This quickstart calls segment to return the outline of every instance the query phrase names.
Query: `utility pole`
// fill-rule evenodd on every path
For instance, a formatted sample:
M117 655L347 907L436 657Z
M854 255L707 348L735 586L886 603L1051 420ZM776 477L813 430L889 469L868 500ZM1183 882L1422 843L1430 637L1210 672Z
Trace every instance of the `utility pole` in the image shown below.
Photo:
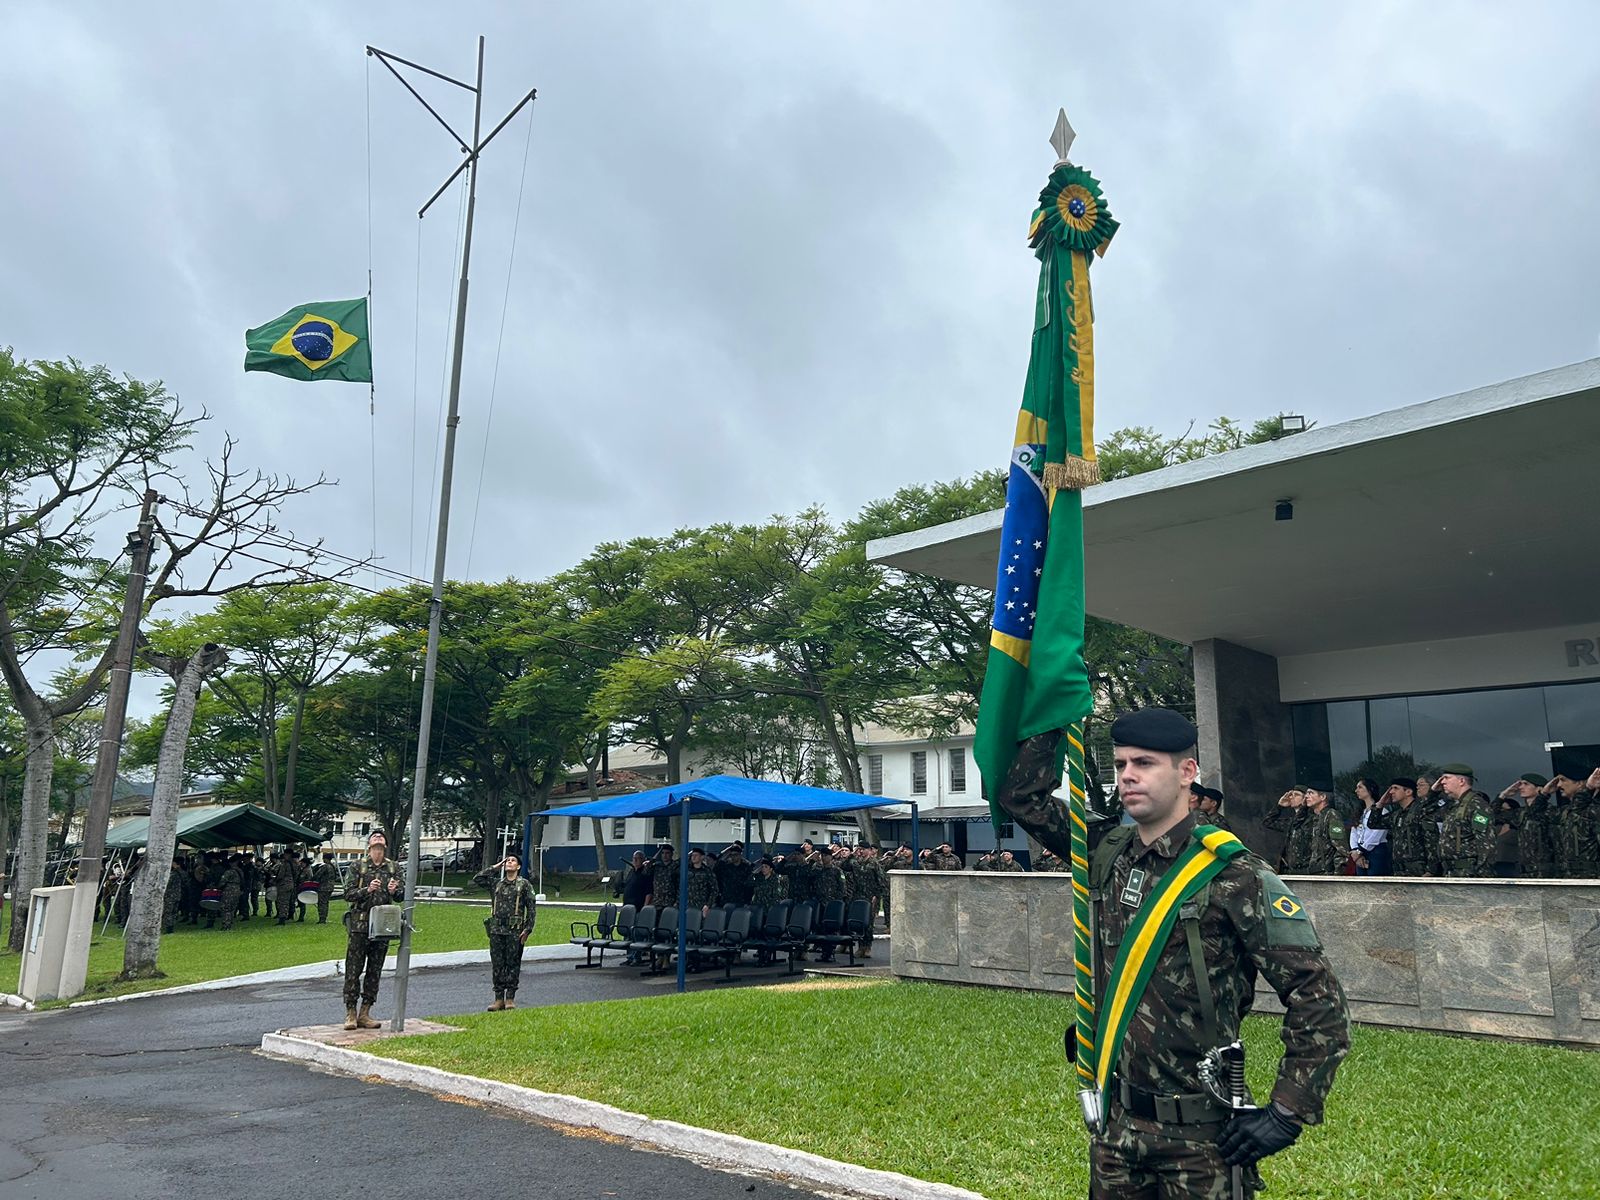
M418 211L419 221L463 170L468 171L467 198L457 302L440 493L438 527L430 604L407 861L402 928L396 966L395 1013L391 1027L396 1033L404 1030L414 912L427 775L441 625L454 454L457 430L470 263L479 157L496 135L537 95L532 88L486 137L480 140L484 57L484 37L478 37L475 84L471 85L368 45L365 51L383 64L454 139L466 158ZM398 70L396 63L471 92L474 97L472 140L469 146Z
M153 545L154 508L158 497L154 490L145 491L138 528L127 536L130 571L117 637L117 651L110 674L89 807L87 811L58 995L64 999L80 995L86 982L88 958L110 814L117 777L134 658L140 638L139 625Z

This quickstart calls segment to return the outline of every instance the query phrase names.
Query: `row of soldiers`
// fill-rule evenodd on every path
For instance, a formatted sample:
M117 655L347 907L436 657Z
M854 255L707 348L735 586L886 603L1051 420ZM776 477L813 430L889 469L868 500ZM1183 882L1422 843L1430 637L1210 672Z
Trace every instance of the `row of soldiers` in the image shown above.
M208 928L232 929L238 920L248 920L260 914L264 906L266 916L281 925L305 918L305 909L297 903L297 896L310 880L318 888L318 923L326 923L328 907L340 875L329 852L318 865L292 847L259 861L254 853L207 851L176 855L172 861L163 898L163 929L170 934L180 923L198 926L203 915ZM144 853L136 852L126 871L116 877L107 903L118 924L126 925L130 912L133 886L146 864ZM208 891L217 895L207 904Z
M1551 781L1530 772L1502 792L1497 806L1475 787L1475 770L1463 762L1443 766L1436 775L1394 779L1366 815L1367 828L1387 831L1394 876L1479 878L1507 874L1495 862L1508 839L1514 839L1519 874L1534 878L1592 878L1600 873L1600 768L1580 784L1561 775ZM1286 835L1276 868L1283 874L1341 874L1351 858L1351 843L1343 819L1332 805L1332 789L1320 784L1286 792L1263 824Z

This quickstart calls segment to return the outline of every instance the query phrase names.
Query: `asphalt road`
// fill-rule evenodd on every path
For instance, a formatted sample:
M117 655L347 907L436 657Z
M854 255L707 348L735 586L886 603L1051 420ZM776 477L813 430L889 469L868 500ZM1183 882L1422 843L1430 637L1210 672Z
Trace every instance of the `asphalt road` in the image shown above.
M507 1194L558 1200L618 1197L628 1200L757 1200L814 1194L770 1181L712 1170L681 1159L589 1137L567 1135L505 1112L436 1099L411 1090L328 1074L254 1053L264 1031L343 1019L338 980L327 979L28 1014L0 1009L0 1200L200 1200L372 1195L374 1200ZM633 970L575 971L565 962L526 966L519 1006L662 994L673 981L641 980ZM481 1009L488 1000L485 966L419 971L411 980L408 1013L432 1016ZM386 977L376 1012L391 1013L392 981Z

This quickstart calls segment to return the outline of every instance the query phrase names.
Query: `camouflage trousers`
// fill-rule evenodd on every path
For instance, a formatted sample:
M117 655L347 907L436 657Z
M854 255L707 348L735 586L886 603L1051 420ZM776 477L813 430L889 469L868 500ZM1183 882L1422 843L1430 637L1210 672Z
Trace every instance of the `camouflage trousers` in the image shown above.
M222 890L220 901L220 906L221 927L225 930L233 928L239 912L240 900L240 893L237 889L227 888Z
M319 893L317 906L318 916L318 923L327 923L329 908L332 898L330 894L325 894Z
M1231 1200L1230 1171L1213 1141L1223 1123L1171 1127L1123 1115L1115 1105L1106 1135L1091 1142L1091 1200Z
M359 999L369 1005L376 1002L384 959L387 952L389 938L369 938L365 931L363 917L363 927L349 931L344 972L343 995L346 1007L353 1007Z
M489 937L493 986L496 996L514 996L519 986L523 944L517 934L503 934L490 932Z

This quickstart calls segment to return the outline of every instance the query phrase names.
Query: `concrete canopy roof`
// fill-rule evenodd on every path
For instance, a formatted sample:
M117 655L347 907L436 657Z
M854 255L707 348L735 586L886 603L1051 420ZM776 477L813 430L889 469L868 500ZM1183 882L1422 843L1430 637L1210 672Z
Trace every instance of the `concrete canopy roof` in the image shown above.
M1568 625L1599 619L1595 589L1600 583L1600 358L1096 486L1084 494L1088 612L1186 642L1216 637L1276 656ZM867 544L870 561L992 589L1001 513L997 511ZM1293 520L1275 521L1274 505L1291 499Z

